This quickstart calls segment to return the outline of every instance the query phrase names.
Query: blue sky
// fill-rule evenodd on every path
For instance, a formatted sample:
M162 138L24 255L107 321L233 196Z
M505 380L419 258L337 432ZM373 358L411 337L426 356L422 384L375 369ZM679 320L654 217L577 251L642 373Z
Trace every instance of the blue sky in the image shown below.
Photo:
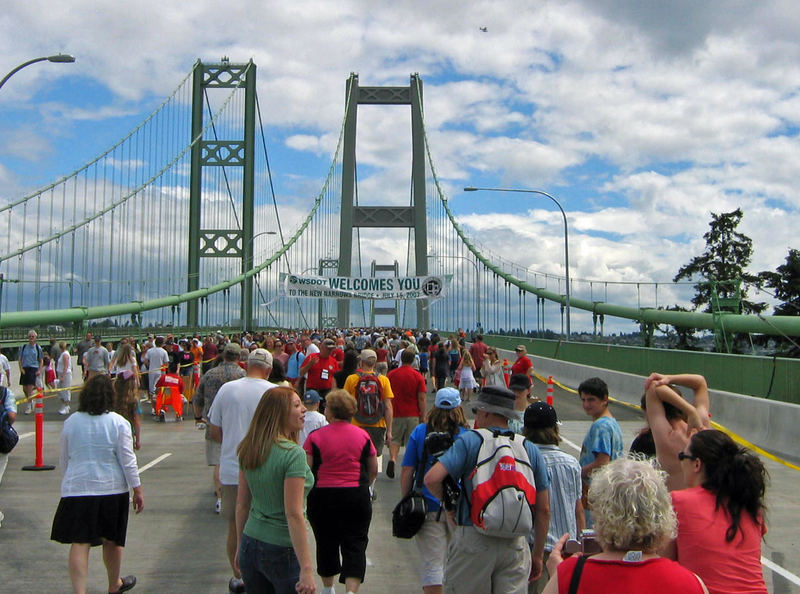
M795 187L800 119L800 45L796 39L800 16L794 2L678 1L663 5L607 0L562 2L488 1L477 2L363 1L231 2L223 19L219 3L117 2L76 0L59 7L35 0L9 5L0 24L4 71L29 58L63 51L76 55L76 64L36 64L15 75L0 92L0 200L11 200L80 166L129 132L172 91L198 58L212 62L227 54L235 62L253 58L259 69L259 94L278 198L321 183L327 171L343 114L345 81L350 71L359 72L362 85L406 84L412 71L423 77L426 126L438 172L452 199L451 205L470 233L498 253L533 269L563 275L561 217L546 200L460 192L464 185L538 188L560 198L570 219L572 277L602 281L669 281L680 266L701 251L710 213L744 209L743 231L754 239L753 271L776 268L795 244L799 200ZM362 193L385 191L392 201L408 200L410 137L407 111L361 109L359 113L359 170ZM631 293L619 297L631 304Z

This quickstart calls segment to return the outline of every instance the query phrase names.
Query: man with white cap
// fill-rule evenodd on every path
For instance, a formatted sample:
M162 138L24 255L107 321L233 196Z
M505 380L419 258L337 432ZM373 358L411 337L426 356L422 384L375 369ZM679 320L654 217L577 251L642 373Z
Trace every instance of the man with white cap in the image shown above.
M234 574L229 583L229 591L234 592L245 592L244 585L234 563L237 541L235 513L238 490L239 464L236 449L248 430L256 408L264 393L276 386L267 380L272 369L272 355L267 350L259 348L251 352L247 360L247 376L228 382L220 387L208 413L210 438L221 443L219 478L222 486L222 516L228 520L227 553L228 559Z
M221 387L228 382L240 379L245 376L245 372L238 364L241 350L239 344L231 342L225 346L222 353L222 361L216 366L204 372L192 401L197 429L205 429L205 450L207 465L214 467L213 475L217 500L215 506L216 513L220 513L222 506L222 490L219 478L220 450L220 442L211 439L210 430L208 426L208 415L212 404Z
M519 419L519 413L514 410L515 396L509 389L490 386L481 391L473 408L476 430L466 431L457 438L453 445L437 462L426 475L424 482L432 494L441 500L443 494L442 483L448 474L463 485L456 511L456 527L448 552L445 577L445 592L452 593L498 594L527 593L528 578L536 579L541 575L544 549L549 523L549 480L546 467L538 448L528 440L524 440L521 449L518 443L520 437L508 428L508 419ZM472 509L482 491L491 496L482 500L491 502L493 498L485 489L491 482L473 483L478 480L478 457L485 443L499 445L490 455L493 460L501 449L509 446L514 453L510 466L508 455L500 459L492 478L498 477L498 472L511 472L525 477L525 499L530 506L533 517L534 544L532 553L528 546L526 535L490 535L480 530L475 521L484 521L483 511L489 507ZM528 455L529 466L517 457L519 451L521 456ZM530 487L535 487L535 492L530 493Z

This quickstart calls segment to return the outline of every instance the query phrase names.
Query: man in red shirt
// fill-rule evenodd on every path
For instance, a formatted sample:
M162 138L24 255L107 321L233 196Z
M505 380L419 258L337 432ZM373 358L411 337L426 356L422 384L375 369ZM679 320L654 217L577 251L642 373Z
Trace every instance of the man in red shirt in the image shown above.
M474 377L477 379L483 378L481 372L487 349L487 345L483 342L483 338L482 334L478 334L470 347L469 351L475 365Z
M512 366L512 374L523 374L533 376L534 372L532 361L528 357L526 347L523 345L518 345L515 349L517 359Z
M307 355L300 369L300 378L307 373L306 385L306 389L314 389L319 393L322 399L320 410L324 411L324 405L325 397L332 388L334 379L333 374L339 370L339 364L332 354L335 344L333 340L327 338L320 343L320 352Z
M396 461L401 446L405 447L414 428L425 420L426 404L426 384L422 375L412 367L415 357L414 348L408 348L401 352L401 366L389 372L388 377L394 396L393 405L392 440L389 445L390 459L387 466L386 473L389 478L394 478Z
M204 374L211 369L212 365L219 353L219 349L217 345L213 340L213 339L210 335L205 338L203 349L203 359L201 367Z

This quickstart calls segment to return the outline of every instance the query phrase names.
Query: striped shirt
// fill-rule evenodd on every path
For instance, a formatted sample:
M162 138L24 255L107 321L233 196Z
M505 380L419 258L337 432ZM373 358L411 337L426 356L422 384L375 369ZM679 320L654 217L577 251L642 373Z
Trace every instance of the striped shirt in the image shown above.
M545 547L545 551L550 552L559 538L565 533L569 533L572 539L577 538L577 527L575 513L576 502L581 498L581 468L576 459L553 445L536 444L540 451L545 462L550 479L549 497L550 501L550 520Z

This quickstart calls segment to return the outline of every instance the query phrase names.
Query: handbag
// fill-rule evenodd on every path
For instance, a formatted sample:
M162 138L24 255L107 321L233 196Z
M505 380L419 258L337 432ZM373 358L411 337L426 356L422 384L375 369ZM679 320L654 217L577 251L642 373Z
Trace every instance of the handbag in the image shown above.
M394 537L408 539L414 537L419 531L425 521L427 510L426 500L422 492L422 485L427 454L426 448L423 448L421 459L416 470L415 480L411 490L397 504L392 513L392 533ZM430 427L426 426L426 437Z
M5 408L5 403L9 389L3 387L4 393L2 403L2 414L0 414L0 454L7 454L11 452L18 442L19 438L18 434L8 421L8 414Z

